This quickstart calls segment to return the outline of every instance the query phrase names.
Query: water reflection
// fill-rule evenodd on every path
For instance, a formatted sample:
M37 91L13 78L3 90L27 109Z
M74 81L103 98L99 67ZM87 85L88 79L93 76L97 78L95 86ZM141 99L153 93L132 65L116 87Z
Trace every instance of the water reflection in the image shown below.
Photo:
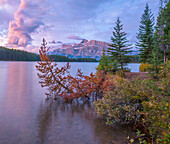
M96 116L90 103L82 104L67 104L57 103L50 100L46 100L44 104L41 104L39 111L38 118L37 116L39 130L38 128L39 138L41 143L52 143L80 144L108 144L112 143L119 144L124 144L125 143L125 139L128 134L128 133L127 129L121 128L114 128L106 126L103 120L100 119Z
M41 88L40 84L38 82L39 80L36 73L35 64L37 63L27 62L0 62L0 144L105 144L114 143L118 144L124 143L123 140L129 132L127 129L119 128L111 128L105 125L103 121L97 118L93 110L93 106L89 103L83 104L65 104L49 100L45 100L46 96L44 95L45 89ZM92 65L88 64L88 74L95 71L94 64ZM85 63L77 63L83 68L82 71L86 71L86 67L82 67Z

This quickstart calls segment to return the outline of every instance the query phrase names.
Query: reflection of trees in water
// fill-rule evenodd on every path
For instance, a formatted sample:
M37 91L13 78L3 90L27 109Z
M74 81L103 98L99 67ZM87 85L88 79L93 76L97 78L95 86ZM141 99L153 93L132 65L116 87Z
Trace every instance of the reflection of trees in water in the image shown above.
M38 133L39 133L38 137L42 144L43 142L44 144L44 142L46 135L47 132L50 125L52 121L52 111L53 113L52 109L53 105L52 101L50 101L46 100L45 103L41 103L39 112L37 117L38 125ZM56 114L55 116L57 116Z
M97 118L95 119L94 120L94 135L95 139L97 139L98 140L100 144L111 144L109 143L114 144L125 144L126 139L128 132L127 128L119 127L117 126L113 127L106 125L104 120L102 119Z
M92 104L90 102L84 103L86 104L81 103L65 104L66 103L55 102L50 100L46 100L46 102L41 104L37 120L38 120L38 124L39 128L38 130L39 136L41 143L49 143L50 135L54 139L58 141L58 143L62 142L63 140L67 142L69 140L70 140L75 143L76 142L80 140L81 140L81 143L98 143L100 144L109 143L115 140L117 140L117 138L122 138L122 129L110 128L104 124L106 123L100 119L98 119L94 113ZM77 136L77 140L75 137L70 138L69 136L76 134L82 137ZM65 137L67 134L68 136L69 137Z

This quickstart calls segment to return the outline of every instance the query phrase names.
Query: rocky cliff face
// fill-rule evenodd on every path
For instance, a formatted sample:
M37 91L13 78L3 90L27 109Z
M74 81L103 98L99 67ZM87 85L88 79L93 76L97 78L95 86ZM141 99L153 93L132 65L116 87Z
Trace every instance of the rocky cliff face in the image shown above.
M64 44L59 48L56 49L51 53L54 54L68 56L70 58L92 58L99 59L101 56L104 48L106 50L108 46L108 43L106 42L99 41L93 40L89 41L85 39L83 39L80 43L72 45L68 45Z

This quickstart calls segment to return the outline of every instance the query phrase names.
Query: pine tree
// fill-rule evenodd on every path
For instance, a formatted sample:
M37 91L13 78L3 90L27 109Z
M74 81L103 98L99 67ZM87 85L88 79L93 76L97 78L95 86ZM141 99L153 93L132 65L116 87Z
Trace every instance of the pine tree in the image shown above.
M158 37L156 34L154 37L154 46L152 50L151 57L150 61L149 62L151 65L148 69L149 72L152 77L157 79L158 78L158 74L160 70L160 66L162 62L162 53L159 47L158 46L158 40L157 42Z
M99 62L99 67L98 65L97 70L101 70L105 72L103 73L111 72L109 71L116 72L117 68L117 60L113 61L112 62L110 58L106 53L104 49L103 48L103 52L101 58Z
M149 61L151 57L152 50L154 45L154 27L153 29L154 23L154 17L152 13L151 8L150 10L148 5L147 3L143 14L141 18L140 24L142 24L139 27L139 31L137 35L138 43L137 41L136 45L140 52L139 56L140 60L140 62L144 62L144 63Z
M129 44L127 44L128 42L126 38L126 33L122 31L123 29L123 24L121 24L121 22L119 18L119 16L115 24L117 25L114 27L113 36L111 38L112 44L109 45L108 51L107 51L110 57L110 58L112 61L113 62L117 61L117 67L122 69L121 70L123 73L124 66L128 63L130 62L130 58L127 54L131 52L130 50L131 48Z
M155 34L157 37L157 43L158 43L157 47L162 51L163 51L163 58L162 58L164 62L165 63L167 56L169 52L170 44L170 1L165 5L164 9L161 5L159 15L157 19L156 31Z

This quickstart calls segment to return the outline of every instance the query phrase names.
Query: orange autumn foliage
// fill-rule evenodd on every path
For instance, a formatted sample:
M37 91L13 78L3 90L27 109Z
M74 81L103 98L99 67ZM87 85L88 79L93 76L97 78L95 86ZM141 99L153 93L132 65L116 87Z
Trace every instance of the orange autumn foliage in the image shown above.
M68 62L65 66L61 67L62 68L57 67L57 63L54 62L54 60L50 60L48 55L47 55L49 48L46 47L47 43L43 38L43 43L39 51L41 60L36 67L39 72L38 75L40 79L40 83L42 87L47 87L48 92L46 94L49 98L55 99L59 97L62 97L65 101L69 102L79 98L88 99L93 98L97 99L98 97L102 97L103 93L107 90L111 88L112 84L112 83L103 71L97 71L96 75L95 76L92 72L89 77L84 75L83 74L79 68L75 77L71 76L69 71L70 67L70 65Z

